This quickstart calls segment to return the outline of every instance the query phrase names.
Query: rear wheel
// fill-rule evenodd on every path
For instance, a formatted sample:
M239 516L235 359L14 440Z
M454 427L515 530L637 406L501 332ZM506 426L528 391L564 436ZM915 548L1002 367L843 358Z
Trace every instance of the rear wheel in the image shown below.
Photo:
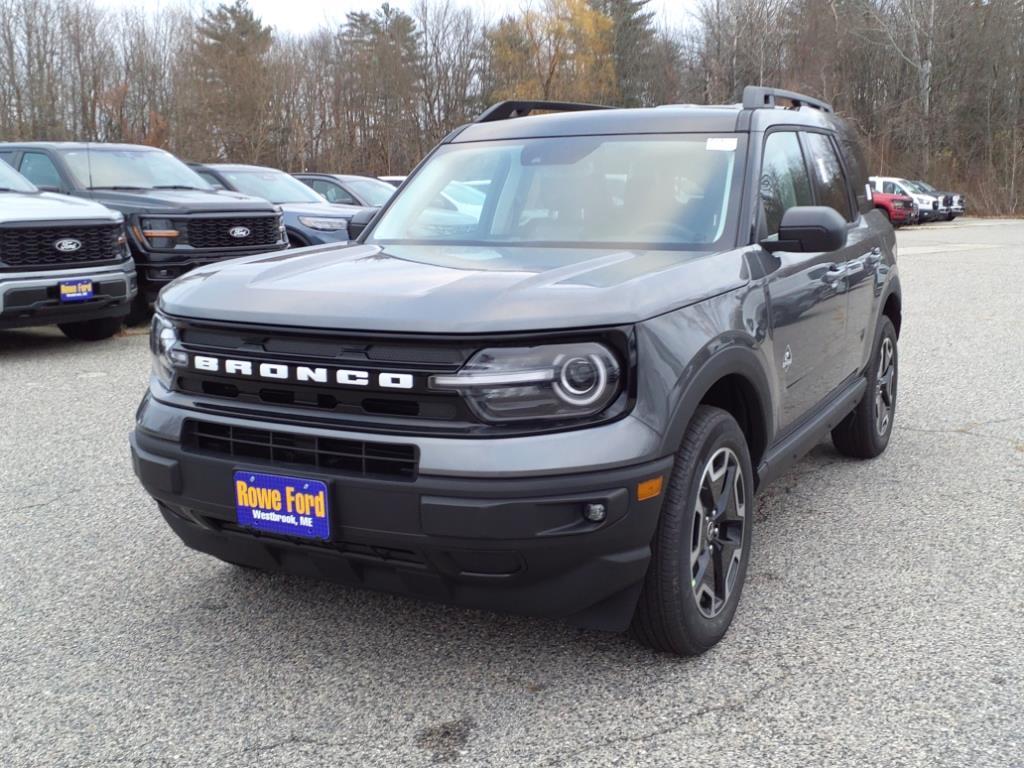
M898 360L896 330L890 318L883 316L880 320L872 356L867 373L867 388L856 408L832 432L833 444L842 454L857 458L873 458L884 452L890 439L895 412L898 378Z
M98 341L112 337L121 330L123 323L123 317L112 317L93 320L59 324L59 328L68 338L78 341Z
M753 481L749 452L743 432L730 414L715 407L700 406L689 426L677 455L652 547L652 558L631 630L640 641L656 649L681 655L698 655L716 644L725 634L733 618L741 594L750 553L753 516Z

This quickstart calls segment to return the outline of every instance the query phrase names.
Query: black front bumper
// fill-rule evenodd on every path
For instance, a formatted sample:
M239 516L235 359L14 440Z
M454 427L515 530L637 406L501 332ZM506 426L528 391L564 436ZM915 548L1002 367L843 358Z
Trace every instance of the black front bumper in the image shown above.
M182 252L142 251L135 245L132 250L139 276L140 292L147 302L153 303L164 286L195 268L213 263L217 263L231 259L277 252L288 248L287 240L272 245L241 249L234 251L202 251Z
M470 607L563 619L580 626L621 632L629 625L646 571L662 498L637 501L637 483L661 475L667 482L672 457L635 466L592 473L504 479L430 476L399 480L325 474L302 467L269 465L184 450L180 445L136 429L130 438L135 472L173 530L190 547L233 563L319 578ZM232 476L237 468L323 480L330 491L331 542L322 543L275 536L237 527ZM587 503L604 503L608 517L601 523L588 522L582 514Z

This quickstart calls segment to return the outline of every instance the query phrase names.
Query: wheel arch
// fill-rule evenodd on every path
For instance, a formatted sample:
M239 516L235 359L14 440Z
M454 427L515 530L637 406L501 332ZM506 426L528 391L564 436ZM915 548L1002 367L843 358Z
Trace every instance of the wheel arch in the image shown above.
M900 334L902 318L902 301L898 283L897 282L886 296L882 304L882 314L890 319L895 327L897 338Z
M746 438L755 472L770 443L772 419L771 391L767 376L758 353L749 347L732 346L713 354L689 380L678 399L666 437L666 448L670 451L677 449L698 405L709 405L720 408L730 413L737 421Z

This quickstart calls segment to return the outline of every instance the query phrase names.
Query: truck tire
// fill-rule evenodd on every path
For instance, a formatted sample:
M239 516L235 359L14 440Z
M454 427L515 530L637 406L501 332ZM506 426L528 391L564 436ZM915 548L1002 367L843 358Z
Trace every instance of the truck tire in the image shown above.
M724 636L732 620L741 594L751 548L753 513L753 481L750 456L745 436L734 418L725 410L703 405L697 408L678 451L652 546L652 558L631 627L632 634L644 644L661 651L690 656L705 652Z
M112 317L69 323L63 323L58 326L64 335L73 340L80 341L99 341L112 337L122 329L123 323L123 317Z
M856 458L873 458L885 451L891 435L897 395L898 371L897 337L895 328L890 318L883 316L879 322L874 345L867 372L867 387L861 400L856 407L831 433L834 445L841 454Z

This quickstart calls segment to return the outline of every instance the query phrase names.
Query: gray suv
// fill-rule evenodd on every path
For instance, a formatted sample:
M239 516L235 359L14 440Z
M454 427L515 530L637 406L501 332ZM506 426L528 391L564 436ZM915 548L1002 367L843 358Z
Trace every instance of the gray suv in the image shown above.
M850 131L827 104L799 94L748 86L739 105L620 109L551 102L503 102L445 137L350 247L319 246L290 255L256 256L201 268L162 293L152 329L154 372L131 439L136 473L172 529L188 546L241 566L285 571L469 606L565 619L580 626L632 632L654 648L682 654L702 653L725 634L740 600L753 542L755 494L829 434L841 454L876 458L888 444L895 414L901 302L892 226L870 201L864 162ZM447 220L430 211L439 192L455 181L483 192L483 204Z

